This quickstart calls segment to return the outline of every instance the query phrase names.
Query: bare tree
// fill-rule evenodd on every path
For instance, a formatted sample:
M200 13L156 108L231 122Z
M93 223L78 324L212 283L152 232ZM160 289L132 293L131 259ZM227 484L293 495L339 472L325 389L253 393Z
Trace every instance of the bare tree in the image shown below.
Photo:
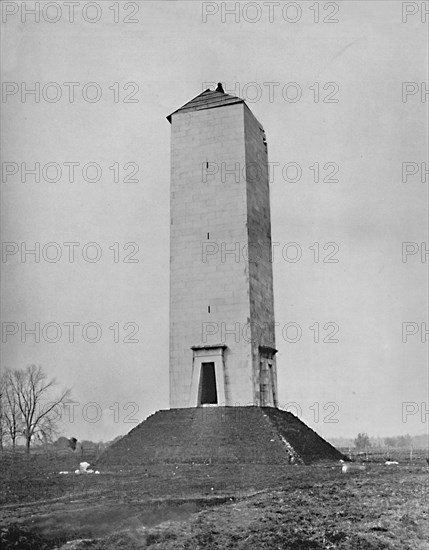
M359 433L355 439L354 444L357 450L367 450L370 445L370 441L369 437L367 433Z
M1 395L1 406L2 440L8 438L12 444L13 451L15 451L16 441L22 431L23 426L22 415L20 410L16 393L13 386L13 373L7 369L2 374L0 379Z
M53 435L59 420L58 415L58 410L62 405L69 400L71 391L70 389L66 389L54 397L51 393L56 383L55 379L49 380L46 374L41 366L31 365L24 370L16 370L11 373L11 383L16 396L19 410L22 417L23 425L23 435L26 441L26 451L29 455L32 438L36 436L45 440Z

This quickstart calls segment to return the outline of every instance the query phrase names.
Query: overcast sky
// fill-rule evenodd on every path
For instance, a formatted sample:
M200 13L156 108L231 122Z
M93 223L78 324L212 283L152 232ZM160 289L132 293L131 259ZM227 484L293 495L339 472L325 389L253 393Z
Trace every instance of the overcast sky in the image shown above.
M157 409L168 408L168 332L170 125L165 117L205 89L207 84L222 81L227 92L242 96L266 130L270 162L273 166L271 189L272 240L276 243L273 268L280 405L296 413L324 437L353 436L363 430L374 436L427 432L428 421L421 408L428 402L427 343L421 333L427 323L426 263L422 262L421 243L427 243L427 182L421 182L421 163L427 162L427 96L421 95L422 83L427 83L427 23L422 22L420 2L376 1L302 2L271 4L242 2L236 16L223 13L233 2L106 2L79 3L72 22L67 5L57 2L40 14L40 22L22 12L21 3L3 2L2 47L3 82L2 121L3 132L2 241L8 243L2 265L3 330L11 332L2 346L2 367L19 368L38 363L63 386L72 387L76 407L72 426L64 415L65 433L81 439L108 439L126 432ZM29 329L40 322L40 342L21 332L21 322ZM20 248L31 249L40 242L40 262L29 254L23 263ZM40 163L40 182L22 171ZM41 100L23 93L39 83ZM288 163L297 163L302 171L300 179L292 183L296 173ZM74 342L69 342L70 323L76 323ZM401 166L405 161L410 174L404 183ZM293 329L298 324L303 334L296 343ZM62 327L62 334L55 340L55 322ZM416 243L407 246L408 256L402 257L403 242ZM62 175L57 182L55 163L62 167ZM76 163L73 183L68 170ZM76 260L69 262L69 250L74 250ZM408 82L407 95L403 96L403 82ZM319 182L313 181L319 165ZM302 256L292 263L297 250Z

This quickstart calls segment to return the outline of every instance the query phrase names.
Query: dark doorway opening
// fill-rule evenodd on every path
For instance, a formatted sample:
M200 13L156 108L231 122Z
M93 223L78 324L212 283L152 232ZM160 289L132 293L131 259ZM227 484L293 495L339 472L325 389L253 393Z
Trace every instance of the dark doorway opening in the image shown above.
M213 361L209 363L201 363L200 390L200 404L217 404L218 400L217 399L216 380L215 369L215 365Z
M260 393L260 406L268 406L271 400L272 376L271 363L270 365L265 358L260 361L259 381Z
M271 362L268 362L269 371L270 385L272 389L273 406L277 407L277 402L276 387L275 383L273 370L273 366Z

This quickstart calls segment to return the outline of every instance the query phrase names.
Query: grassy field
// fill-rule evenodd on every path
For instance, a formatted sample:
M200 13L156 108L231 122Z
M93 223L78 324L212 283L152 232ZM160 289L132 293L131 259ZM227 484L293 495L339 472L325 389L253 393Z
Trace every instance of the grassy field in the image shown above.
M340 463L325 463L309 466L190 464L153 465L128 471L103 472L99 475L58 475L61 470L75 471L80 460L92 461L94 456L81 457L68 452L50 455L36 454L27 461L23 455L3 455L1 467L2 494L0 503L2 548L45 550L57 548L72 550L91 548L96 550L137 549L169 550L190 549L242 550L311 549L370 550L387 549L428 549L428 473L425 452L415 452L411 465L406 452L390 456L401 463L397 466L384 466L381 454L371 456L364 472L343 475Z

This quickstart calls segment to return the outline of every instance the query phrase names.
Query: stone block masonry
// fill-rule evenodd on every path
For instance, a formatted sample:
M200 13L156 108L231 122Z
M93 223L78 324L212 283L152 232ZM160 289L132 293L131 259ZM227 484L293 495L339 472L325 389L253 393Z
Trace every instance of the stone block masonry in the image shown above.
M271 233L266 139L263 129L242 99L217 91L206 91L168 117L171 123L171 196L170 319L170 407L175 408L194 407L207 404L202 396L211 394L204 384L215 384L214 394L217 406L254 405L272 406L277 404L277 384L274 330L261 330L257 327L274 326L272 264L269 254L250 262L250 254L237 256L233 250L260 243L265 250L271 250ZM214 368L214 375L202 375Z

